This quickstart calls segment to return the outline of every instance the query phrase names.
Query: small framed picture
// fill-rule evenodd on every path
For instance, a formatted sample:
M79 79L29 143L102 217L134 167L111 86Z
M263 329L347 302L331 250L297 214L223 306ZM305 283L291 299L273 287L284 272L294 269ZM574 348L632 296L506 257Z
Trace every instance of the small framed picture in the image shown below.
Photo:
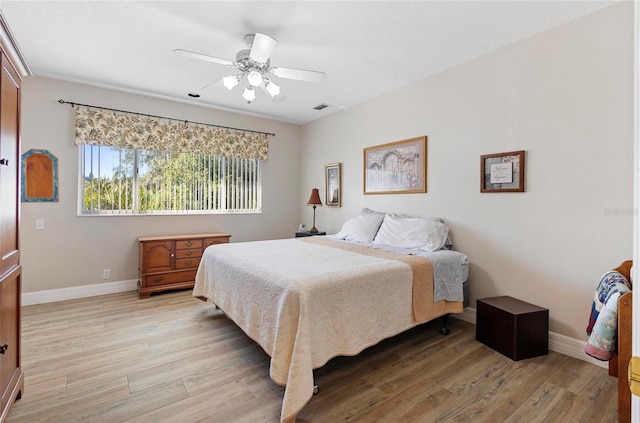
M58 167L57 158L47 150L31 149L22 155L21 160L22 183L21 190L21 202L58 202Z
M486 155L481 155L481 193L500 192L525 192L525 151L516 151L503 153Z
M341 163L334 163L332 164L325 165L325 206L334 207L341 207Z

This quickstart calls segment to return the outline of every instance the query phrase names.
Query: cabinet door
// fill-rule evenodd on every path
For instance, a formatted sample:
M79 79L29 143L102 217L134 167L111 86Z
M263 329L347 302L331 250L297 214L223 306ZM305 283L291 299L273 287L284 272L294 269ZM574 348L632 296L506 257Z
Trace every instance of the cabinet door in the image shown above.
M141 252L140 256L141 262L141 273L145 274L150 273L164 272L173 270L174 254L174 241L151 241L149 242L143 242L140 244Z
M20 327L20 294L21 290L20 279L21 267L17 267L10 273L0 280L0 385L2 391L1 404L3 410L8 403L13 402L16 389L20 390L21 387L16 388L20 378L20 365L19 361L20 353L19 335Z
M1 64L0 87L0 155L1 162L0 167L0 277L18 265L19 261L18 233L19 213L19 197L18 193L20 165L19 142L19 114L20 80L3 53L0 59Z

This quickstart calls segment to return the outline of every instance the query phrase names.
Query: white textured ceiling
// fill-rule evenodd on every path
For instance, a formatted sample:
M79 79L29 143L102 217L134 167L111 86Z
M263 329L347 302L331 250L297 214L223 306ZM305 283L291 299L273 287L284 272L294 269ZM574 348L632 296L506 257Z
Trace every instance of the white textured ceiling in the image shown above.
M19 1L2 0L0 7L33 74L46 76L226 109L294 123L306 123L438 72L611 5L611 1L286 1ZM279 41L271 57L271 65L322 71L328 75L326 81L319 84L279 79L286 101L273 103L265 93L258 91L256 100L248 105L241 97L242 85L230 91L219 85L203 90L204 86L231 73L231 68L178 55L172 52L177 47L234 61L237 50L245 48L244 34L264 32ZM312 110L321 102L331 106L321 111ZM202 97L193 101L186 93L198 93Z

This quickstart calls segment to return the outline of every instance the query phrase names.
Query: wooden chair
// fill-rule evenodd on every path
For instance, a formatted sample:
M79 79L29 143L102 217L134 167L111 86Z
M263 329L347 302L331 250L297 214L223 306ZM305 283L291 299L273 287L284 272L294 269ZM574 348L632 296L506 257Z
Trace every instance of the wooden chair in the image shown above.
M621 296L618 301L618 345L617 352L609 362L609 375L618 377L618 423L631 423L631 393L629 387L627 378L629 362L632 354L632 294L628 293ZM612 270L617 271L630 280L630 272L633 262L629 260L624 262Z

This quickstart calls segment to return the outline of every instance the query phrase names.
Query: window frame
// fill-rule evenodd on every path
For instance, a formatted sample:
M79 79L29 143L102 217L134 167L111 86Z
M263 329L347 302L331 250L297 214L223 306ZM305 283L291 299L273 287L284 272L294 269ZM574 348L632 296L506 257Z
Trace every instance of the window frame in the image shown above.
M88 146L90 147L109 148L121 148L104 145L77 145L78 149L77 202L77 208L76 212L78 217L106 217L125 216L132 217L155 216L182 216L205 215L262 214L262 206L263 160L257 159L248 159L251 160L256 160L256 194L258 205L256 210L223 209L213 210L192 210L145 212L140 212L140 179L138 170L139 168L139 151L151 151L153 150L135 149L129 149L134 151L134 176L132 186L134 194L132 200L132 208L127 210L122 210L111 212L103 210L97 213L86 213L84 209L84 198L83 181L85 161L84 158L84 148ZM230 190L224 185L224 205L228 200L226 196ZM211 156L225 160L236 160L233 157L229 157L210 155ZM185 154L200 154L198 153L182 153ZM243 158L237 160L248 160Z

